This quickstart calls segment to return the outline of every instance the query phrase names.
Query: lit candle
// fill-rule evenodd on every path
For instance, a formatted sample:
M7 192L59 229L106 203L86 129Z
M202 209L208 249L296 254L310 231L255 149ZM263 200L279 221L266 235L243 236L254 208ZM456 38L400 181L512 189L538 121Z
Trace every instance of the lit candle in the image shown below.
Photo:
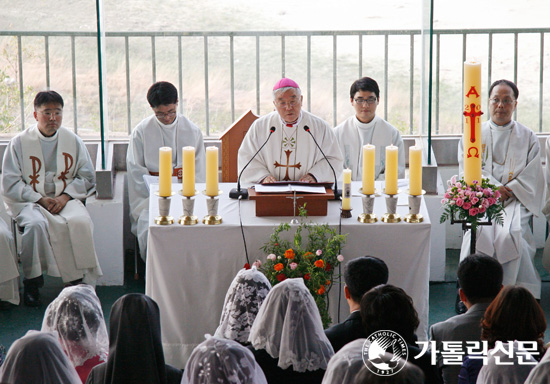
M362 190L363 194L370 195L374 194L375 188L375 151L376 149L374 145L368 144L363 146L363 169Z
M206 196L218 196L219 192L218 183L218 148L214 146L210 146L206 148Z
M415 146L410 146L409 149L409 194L415 196L422 195L422 148Z
M389 195L393 195L397 194L398 166L398 147L393 145L386 146L386 150L385 179L385 193Z
M342 209L345 210L351 210L351 170L349 169L344 169L343 174L343 186L342 205Z
M182 148L182 171L183 175L182 184L182 195L188 197L195 196L195 148L191 146L187 146Z
M481 63L471 61L464 63L464 83L463 87L464 103L464 135L463 139L464 161L464 177L467 184L472 185L474 180L481 182L481 128L480 117L483 113L481 110Z
M169 147L160 147L159 150L159 196L164 197L171 196L172 170L172 149Z

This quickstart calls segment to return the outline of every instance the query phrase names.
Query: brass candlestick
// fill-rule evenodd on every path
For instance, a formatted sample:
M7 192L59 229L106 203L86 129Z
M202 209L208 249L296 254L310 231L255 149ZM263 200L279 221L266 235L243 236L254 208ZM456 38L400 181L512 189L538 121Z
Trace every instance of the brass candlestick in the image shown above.
M409 207L409 213L405 216L404 221L408 223L419 223L423 222L423 216L419 212L421 204L422 199L422 195L426 193L423 189L420 195L408 195Z
M222 217L218 213L219 197L223 192L218 190L218 196L206 196L208 197L206 201L207 205L207 210L208 214L203 218L203 223L207 225L218 225L222 223ZM206 195L205 191L202 193Z
M362 194L363 212L358 216L357 220L362 223L375 223L378 221L377 216L373 212L374 205L374 201L376 189L373 194L364 194L362 188L358 191Z
M154 222L158 225L170 225L174 223L173 217L169 215L170 212L171 196L159 196L158 192L154 192L159 198L159 216L155 217ZM172 191L171 195L175 194Z
M398 190L396 194L386 195L386 205L387 213L384 214L381 220L385 223L400 223L401 219L400 215L396 213L397 203L397 199L398 201L397 195L401 192Z
M182 202L183 204L183 215L179 219L179 224L184 225L196 225L199 221L198 217L194 215L194 205L195 201L194 196L183 196ZM184 191L180 191L181 194ZM195 196L197 193L195 191Z

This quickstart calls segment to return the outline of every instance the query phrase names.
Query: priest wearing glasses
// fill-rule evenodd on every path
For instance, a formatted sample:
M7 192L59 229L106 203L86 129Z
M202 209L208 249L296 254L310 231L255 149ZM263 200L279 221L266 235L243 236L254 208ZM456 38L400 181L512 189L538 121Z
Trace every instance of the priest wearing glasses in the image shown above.
M238 168L239 174L254 155L267 140L267 144L255 157L242 174L241 179L244 183L271 183L279 181L298 181L311 183L320 182L334 182L334 174L329 165L332 165L338 178L342 171L342 157L332 129L326 121L302 109L302 102L303 98L300 88L296 82L287 78L283 78L276 83L273 89L273 103L276 110L259 118L250 127L239 149L238 156ZM327 160L316 146L315 140L326 156Z
M489 178L491 183L498 187L505 207L504 225L479 226L475 251L496 258L503 267L503 285L520 285L530 291L536 299L541 299L541 280L534 263L536 248L531 223L533 216L540 213L544 195L544 176L540 156L541 150L537 136L531 129L512 119L516 109L519 92L517 85L508 80L497 80L489 88L489 108L490 120L482 124L481 132L482 142L482 178ZM461 252L461 261L470 253L470 230L464 234ZM458 148L458 158L461 175L463 171L463 144L461 139Z
M364 77L355 81L350 88L350 102L356 113L340 124L334 129L344 160L344 167L352 170L352 180L362 180L362 146L369 144L376 146L375 161L375 180L383 180L385 171L385 147L391 145L398 146L398 178L405 178L405 155L402 137L399 131L388 122L376 115L376 110L379 103L380 93L379 87L376 81L369 77Z

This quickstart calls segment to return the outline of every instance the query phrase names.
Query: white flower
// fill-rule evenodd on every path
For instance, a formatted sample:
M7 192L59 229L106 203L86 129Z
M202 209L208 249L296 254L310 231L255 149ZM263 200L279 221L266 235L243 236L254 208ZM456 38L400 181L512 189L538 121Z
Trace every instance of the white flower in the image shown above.
M341 254L337 256L337 260L340 262L343 262L344 259L343 254L342 256Z

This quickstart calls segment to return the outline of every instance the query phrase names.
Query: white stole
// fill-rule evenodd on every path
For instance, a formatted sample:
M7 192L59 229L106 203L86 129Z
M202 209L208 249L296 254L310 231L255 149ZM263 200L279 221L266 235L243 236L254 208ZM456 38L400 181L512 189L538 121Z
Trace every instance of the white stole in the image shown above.
M38 127L36 125L29 128L28 135L21 135L21 141L23 169L23 178L26 183L43 196L47 196L44 188L46 168L43 154L41 146ZM73 180L76 175L77 153L76 141L70 131L63 127L60 127L57 132L57 151L56 155L57 167L54 178L55 190L55 196L61 195L69 183Z

